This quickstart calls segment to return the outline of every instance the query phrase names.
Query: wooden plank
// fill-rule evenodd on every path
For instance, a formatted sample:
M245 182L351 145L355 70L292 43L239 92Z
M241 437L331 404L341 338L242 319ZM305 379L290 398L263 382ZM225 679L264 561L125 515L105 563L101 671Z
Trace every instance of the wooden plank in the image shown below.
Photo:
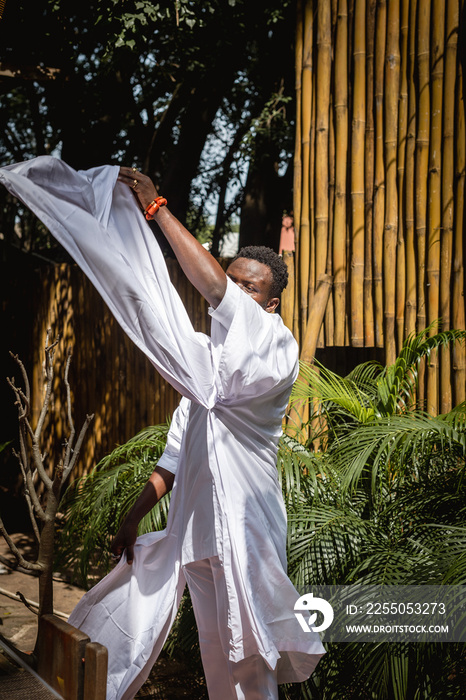
M81 631L53 615L43 615L39 621L39 630L37 652L37 670L39 674L50 686L61 694L65 700L81 700L84 686L84 673L83 660L85 656L86 645L89 641L89 637Z
M108 652L105 646L98 643L91 642L86 645L85 656L84 690L83 695L83 700L106 700L107 671L108 667Z

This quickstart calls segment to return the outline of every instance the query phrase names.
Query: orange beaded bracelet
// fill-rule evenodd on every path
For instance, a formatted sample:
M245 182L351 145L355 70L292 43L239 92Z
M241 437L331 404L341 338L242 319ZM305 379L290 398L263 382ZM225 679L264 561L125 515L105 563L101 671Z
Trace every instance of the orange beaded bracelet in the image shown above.
M167 201L164 197L158 196L146 207L145 212L145 218L148 220L152 220L155 214L159 209L161 207L167 205Z

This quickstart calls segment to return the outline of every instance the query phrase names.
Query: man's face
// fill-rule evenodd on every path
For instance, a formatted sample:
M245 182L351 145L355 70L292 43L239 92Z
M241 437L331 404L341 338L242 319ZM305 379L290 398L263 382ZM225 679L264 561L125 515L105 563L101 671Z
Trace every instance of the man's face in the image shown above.
M245 258L239 258L230 264L226 271L227 276L245 292L251 296L258 304L268 312L272 313L279 303L279 299L271 297L271 289L273 278L271 270L267 265L251 259Z

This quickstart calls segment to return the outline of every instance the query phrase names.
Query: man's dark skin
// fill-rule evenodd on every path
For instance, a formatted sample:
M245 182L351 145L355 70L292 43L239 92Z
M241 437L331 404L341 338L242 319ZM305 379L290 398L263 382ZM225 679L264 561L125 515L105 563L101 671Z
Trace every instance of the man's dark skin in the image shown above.
M224 271L217 261L190 233L173 215L165 205L155 213L154 218L171 246L183 271L191 282L214 309L218 307L226 291L228 277L259 304L266 312L273 313L278 305L279 299L271 296L272 272L268 266L258 261L245 258L238 258ZM164 468L156 467L137 500L125 519L111 545L111 552L116 556L121 556L126 549L127 563L131 564L134 559L134 547L139 522L173 486L174 475ZM159 195L150 178L129 167L121 167L118 179L132 188L144 210Z

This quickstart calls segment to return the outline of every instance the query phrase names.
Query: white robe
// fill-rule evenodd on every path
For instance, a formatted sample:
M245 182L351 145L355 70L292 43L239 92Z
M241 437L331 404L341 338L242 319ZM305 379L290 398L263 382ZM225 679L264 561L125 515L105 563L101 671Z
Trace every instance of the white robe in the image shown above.
M34 211L92 281L127 334L146 355L165 378L190 401L182 401L177 431L164 458L178 461L166 530L138 537L132 567L123 558L113 571L82 598L69 621L109 649L108 700L131 698L148 675L173 622L185 583L182 565L216 555L223 565L229 600L229 657L234 663L252 654L260 654L271 668L278 667L278 683L306 680L325 651L317 634L303 631L294 614L294 605L299 596L286 574L286 515L276 470L276 456L282 418L297 371L298 352L296 342L278 315L269 314L230 280L223 300L215 310L210 309L212 324L211 338L194 331L179 296L170 281L163 256L128 187L117 182L118 166L107 166L76 172L59 160L46 156L0 169L0 181Z

